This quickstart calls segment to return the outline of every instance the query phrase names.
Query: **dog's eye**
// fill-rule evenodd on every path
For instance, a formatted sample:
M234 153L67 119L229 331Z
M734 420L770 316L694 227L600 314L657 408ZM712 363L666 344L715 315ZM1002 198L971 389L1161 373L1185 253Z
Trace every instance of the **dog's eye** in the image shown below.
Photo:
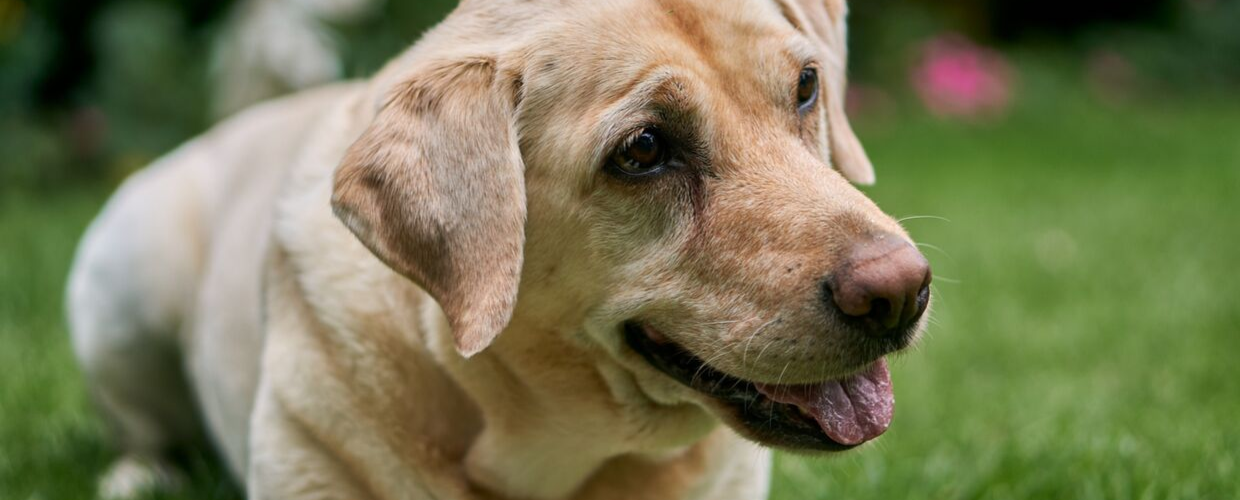
M817 71L813 68L804 68L800 74L796 93L798 104L798 109L801 113L807 111L814 103L818 94L818 78Z
M658 131L652 128L645 128L636 135L624 146L618 149L611 157L611 163L614 169L623 174L631 176L640 176L649 175L661 171L665 162L665 148Z

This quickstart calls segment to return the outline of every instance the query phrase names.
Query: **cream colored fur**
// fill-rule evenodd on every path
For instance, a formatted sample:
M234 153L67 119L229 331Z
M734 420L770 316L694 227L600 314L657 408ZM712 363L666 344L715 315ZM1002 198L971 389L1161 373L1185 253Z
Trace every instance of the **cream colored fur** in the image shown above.
M192 439L201 422L252 499L312 498L375 499L755 499L767 496L770 452L741 438L711 402L654 370L620 342L619 323L638 315L719 368L759 382L805 382L856 370L858 359L836 341L814 333L828 327L803 311L820 278L835 261L829 250L870 231L904 232L844 179L870 183L874 175L844 116L843 0L470 0L371 80L323 88L252 108L187 144L127 182L91 226L78 254L69 289L69 310L77 351L98 405L114 425L127 472L137 463L156 463L165 448ZM656 106L676 114L705 143L713 172L699 177L680 172L640 188L608 177L599 167L616 143L654 115ZM791 99L803 65L819 67L824 93L811 114L799 118Z

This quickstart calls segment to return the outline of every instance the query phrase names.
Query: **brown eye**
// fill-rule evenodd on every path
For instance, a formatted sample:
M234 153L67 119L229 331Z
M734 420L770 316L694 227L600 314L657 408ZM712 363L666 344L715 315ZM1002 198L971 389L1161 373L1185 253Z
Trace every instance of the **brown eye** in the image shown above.
M813 68L804 68L800 74L797 89L798 110L802 112L806 111L815 102L818 92L818 78L817 71Z
M664 147L658 131L652 128L645 128L625 145L616 151L612 156L611 161L613 168L623 174L634 176L648 175L662 170L664 159Z

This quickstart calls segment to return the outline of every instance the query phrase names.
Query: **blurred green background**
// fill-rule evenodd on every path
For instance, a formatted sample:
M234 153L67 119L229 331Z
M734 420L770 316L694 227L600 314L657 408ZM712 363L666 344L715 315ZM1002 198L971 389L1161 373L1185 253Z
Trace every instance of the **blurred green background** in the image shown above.
M892 429L881 441L859 451L824 460L779 456L774 499L860 498L1025 499L1240 499L1240 351L1240 24L1240 2L1220 0L921 0L857 0L853 6L851 115L878 168L879 184L865 190L922 242L936 269L934 323L922 345L895 362L898 411ZM0 391L0 499L90 499L98 475L114 456L73 363L61 310L63 282L76 240L113 188L128 174L211 124L216 43L235 16L231 2L0 0ZM392 2L329 25L347 77L371 73L452 7L452 1ZM240 498L209 456L190 456L191 482L176 498Z

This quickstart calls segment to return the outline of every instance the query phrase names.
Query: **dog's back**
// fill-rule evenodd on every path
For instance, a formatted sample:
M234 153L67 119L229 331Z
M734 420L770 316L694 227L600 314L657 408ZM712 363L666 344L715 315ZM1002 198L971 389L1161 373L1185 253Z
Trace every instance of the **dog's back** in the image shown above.
M127 455L102 484L105 495L128 496L163 474L148 467L169 448L201 439L203 425L196 411L195 392L211 428L235 428L247 425L262 344L258 327L262 261L265 257L273 202L286 172L318 118L360 84L344 84L304 93L263 105L227 121L132 176L117 191L82 239L69 281L67 308L75 352L89 383L91 393ZM244 464L245 442L219 442L232 464ZM195 367L207 363L232 369L214 371L211 377L195 376ZM225 340L201 341L198 332L230 336ZM244 436L242 431L215 435Z

